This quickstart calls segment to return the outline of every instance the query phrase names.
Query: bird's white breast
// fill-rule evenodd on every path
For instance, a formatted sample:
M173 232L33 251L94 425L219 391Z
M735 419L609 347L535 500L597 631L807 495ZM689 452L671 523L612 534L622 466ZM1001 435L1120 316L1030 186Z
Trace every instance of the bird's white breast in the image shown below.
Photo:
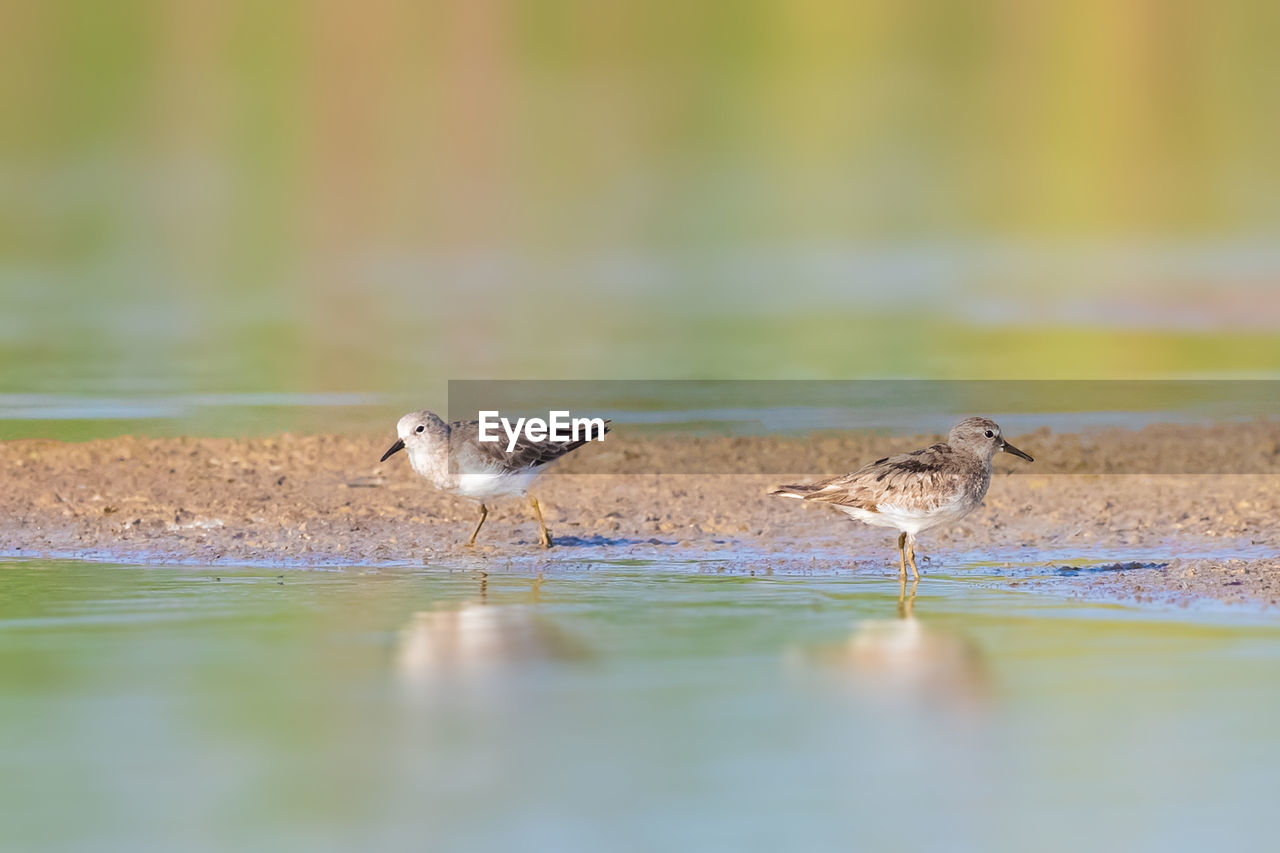
M886 503L878 504L875 511L845 506L838 507L852 517L867 524L892 528L907 532L913 536L925 530L951 523L963 517L977 505L978 501L967 500L967 496L961 494L951 501L939 505L931 509L907 507Z
M523 495L540 472L537 468L511 469L473 454L461 454L451 457L448 447L444 442L416 441L411 438L405 441L411 466L420 475L432 483L435 488L457 495L479 500L512 495Z
M494 497L525 494L538 473L535 469L525 469L514 472L498 472L460 473L456 476L456 484L452 490L459 495L480 499Z

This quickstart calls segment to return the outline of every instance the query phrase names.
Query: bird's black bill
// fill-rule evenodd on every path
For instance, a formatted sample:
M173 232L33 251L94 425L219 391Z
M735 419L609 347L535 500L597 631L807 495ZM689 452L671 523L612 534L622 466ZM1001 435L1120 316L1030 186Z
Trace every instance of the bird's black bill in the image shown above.
M1006 442L1002 444L1001 449L1005 452L1015 455L1029 462L1034 462L1033 457L1010 444Z
M405 445L403 440L397 440L383 455L379 461L384 462L390 457L396 453L404 449Z

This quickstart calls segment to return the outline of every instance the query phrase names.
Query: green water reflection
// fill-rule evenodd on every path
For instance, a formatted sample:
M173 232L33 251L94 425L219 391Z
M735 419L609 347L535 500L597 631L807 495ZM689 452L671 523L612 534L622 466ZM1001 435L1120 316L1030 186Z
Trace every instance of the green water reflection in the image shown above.
M1134 849L1265 848L1279 747L1271 712L1280 696L1280 626L1263 617L1170 614L989 589L969 579L930 577L903 618L896 579L712 576L657 566L558 567L554 577L430 569L297 571L140 567L23 561L0 566L0 824L12 849L368 849L391 846L442 849L892 848L915 845L1020 850L1099 846Z

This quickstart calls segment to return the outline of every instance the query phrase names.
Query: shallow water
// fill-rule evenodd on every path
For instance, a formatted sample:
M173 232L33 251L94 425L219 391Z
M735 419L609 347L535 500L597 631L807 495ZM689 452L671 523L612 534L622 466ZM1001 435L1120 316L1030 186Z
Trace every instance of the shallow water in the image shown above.
M698 564L627 563L557 564L554 574L396 569L166 568L15 560L0 566L0 821L9 849L329 849L384 846L485 849L891 849L919 845L950 849L1269 848L1271 803L1280 751L1272 710L1280 698L1280 626L1269 616L1142 609L995 588L981 569L927 577L914 594L877 575L766 577L703 571Z

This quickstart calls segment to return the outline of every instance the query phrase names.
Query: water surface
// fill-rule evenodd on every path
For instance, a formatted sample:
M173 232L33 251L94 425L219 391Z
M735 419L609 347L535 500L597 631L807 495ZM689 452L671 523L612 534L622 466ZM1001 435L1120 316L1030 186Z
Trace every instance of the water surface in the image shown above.
M870 575L787 577L724 573L716 566L630 562L563 564L541 579L521 570L173 568L10 560L0 568L0 821L11 849L322 849L429 846L435 849L889 849L922 846L951 849L1267 849L1280 745L1271 711L1280 699L1280 625L1265 615L1139 609L994 588L982 567L932 575L902 601L897 580Z

